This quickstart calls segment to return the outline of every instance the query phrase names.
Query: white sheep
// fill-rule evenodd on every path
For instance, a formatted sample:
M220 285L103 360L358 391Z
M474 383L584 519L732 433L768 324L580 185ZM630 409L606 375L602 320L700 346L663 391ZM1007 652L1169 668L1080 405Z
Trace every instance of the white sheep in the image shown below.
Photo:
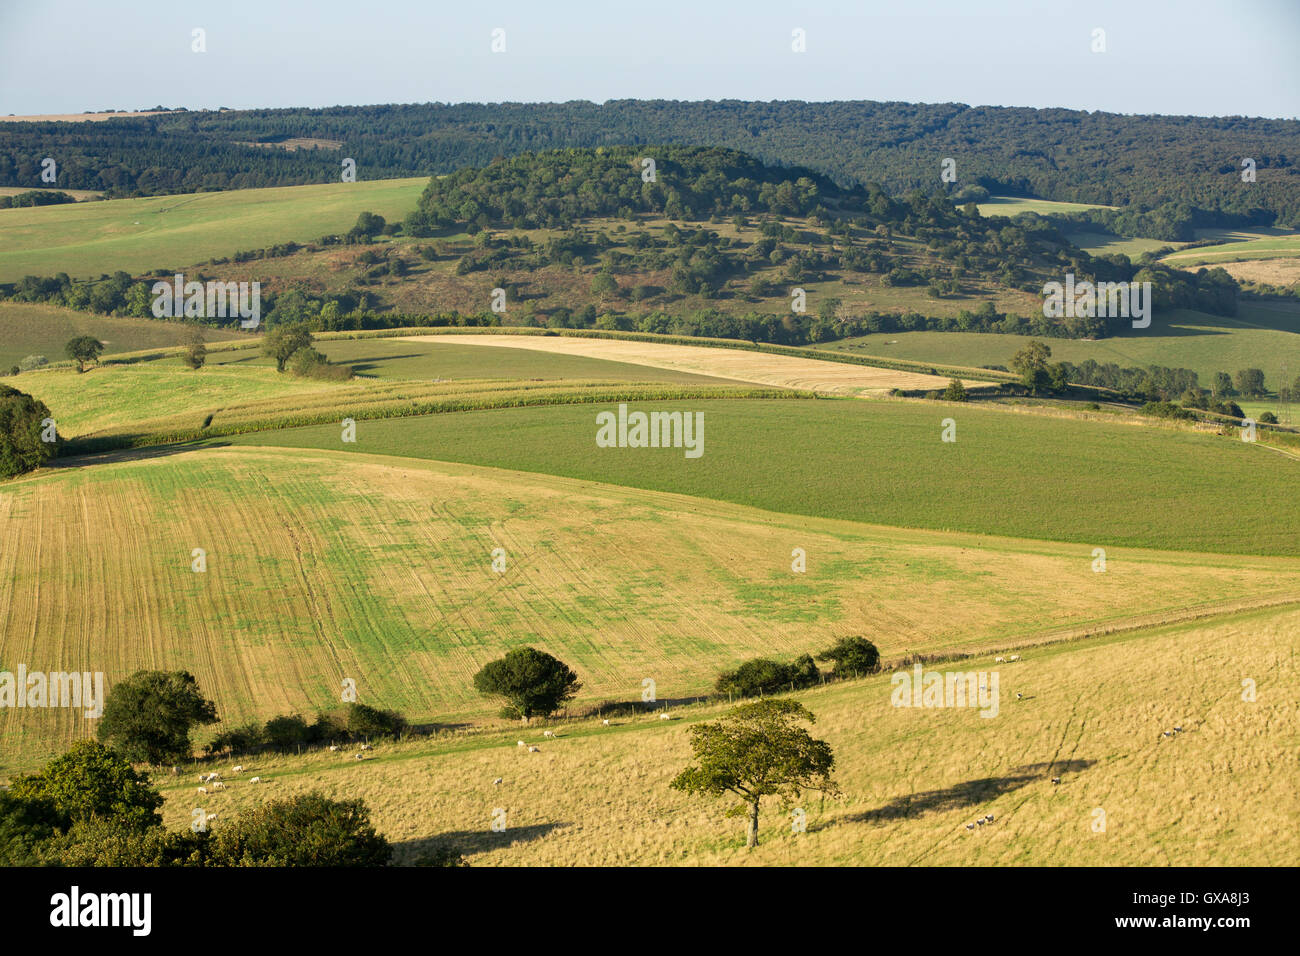
M667 712L659 714L659 720L668 720L672 718L670 716Z
M493 781L494 786L495 785L501 785L503 781L503 778L499 777Z
M202 786L197 787L197 792L201 794L207 794L208 792L207 788Z
M610 725L610 721L608 719L604 719L603 722L603 726L608 726Z
M527 744L523 741L518 739L517 743L517 747L522 748L527 746Z
M244 767L242 765L238 765L232 768L232 773L240 773L244 771Z
M527 751L531 753L534 752L539 752L539 748L536 746L529 746Z
M995 663L1004 663L1005 661L1003 657L995 657Z
M548 730L543 732L543 736L546 738L554 738L556 734L552 731Z
M250 778L249 783L252 784L257 784L261 782L261 776Z
M220 781L218 781L213 784L214 790L221 790L225 789L226 785Z
M360 745L360 750L364 751L372 749L372 745L368 743L364 743Z
M365 754L359 753L354 754L354 758L357 760L361 760L365 759Z
M1019 661L1021 659L1019 655L1011 655L1008 660L1012 662Z

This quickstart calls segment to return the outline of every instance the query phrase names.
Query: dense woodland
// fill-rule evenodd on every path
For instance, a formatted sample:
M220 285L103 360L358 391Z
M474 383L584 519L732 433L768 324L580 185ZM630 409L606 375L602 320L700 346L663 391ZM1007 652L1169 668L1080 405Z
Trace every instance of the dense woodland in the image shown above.
M356 159L359 177L371 179L453 172L532 149L672 142L739 149L769 164L803 166L846 186L878 183L893 195L939 186L942 159L955 159L957 179L944 187L960 199L963 189L1128 207L1121 215L1096 213L1095 223L1158 239L1188 239L1194 226L1300 225L1300 122L1289 120L1124 115L1066 110L868 102L620 101L597 104L581 101L558 104L435 104L212 112L185 112L97 123L10 123L0 127L0 185L37 187L43 157L59 160L59 187L104 190L115 196L338 181L342 156ZM298 137L341 143L339 148L287 150L240 144L277 144ZM1255 160L1256 182L1242 182L1242 159Z

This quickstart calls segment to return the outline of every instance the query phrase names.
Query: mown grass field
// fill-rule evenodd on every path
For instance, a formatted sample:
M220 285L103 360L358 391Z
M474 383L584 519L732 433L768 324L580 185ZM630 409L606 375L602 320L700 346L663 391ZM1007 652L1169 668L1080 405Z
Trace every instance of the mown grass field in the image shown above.
M838 518L896 526L956 530L1106 545L1248 553L1300 554L1300 512L1286 506L1296 482L1297 462L1259 447L1186 430L948 404L867 400L775 401L719 401L637 404L633 408L701 411L705 413L704 456L691 460L679 449L599 448L595 445L597 405L479 411L370 422L358 430L355 451L482 464L730 501L784 513ZM236 444L340 449L338 426L322 426L231 437ZM957 424L957 442L941 442L942 420L951 416Z
M185 344L190 332L188 326L150 319L104 316L43 304L2 301L0 305L0 368L6 372L28 355L44 355L52 362L67 360L64 347L71 338L81 335L93 335L105 344L105 355ZM244 337L241 332L214 328L203 330L208 341L224 341Z
M726 801L686 796L668 788L671 778L690 762L689 726L720 714L724 707L677 709L682 719L618 718L607 729L594 720L562 725L559 740L543 740L540 728L378 746L365 762L344 753L246 759L243 779L220 762L229 789L206 797L164 777L168 826L187 827L196 805L227 818L256 802L318 789L336 798L364 798L380 832L397 845L397 860L408 864L436 844L456 844L474 865L1005 865L1073 866L1291 865L1300 853L1296 792L1296 658L1293 638L1300 616L1294 609L1037 649L1016 664L994 665L991 656L938 668L999 670L999 713L989 720L972 709L920 709L891 707L889 674L796 694L819 718L809 731L833 745L840 799L804 795L807 832L792 834L790 810L773 800L764 806L758 849L744 850L742 822L723 817ZM988 812L995 822L968 832L964 825ZM506 831L490 832L494 812L504 810ZM538 743L539 753L519 752L518 737ZM1241 699L1247 678L1257 684L1254 702ZM1185 731L1171 740L1160 734L1176 724ZM263 776L257 787L244 783L250 773Z
M1241 302L1237 317L1227 318L1184 309L1154 315L1151 328L1095 341L1064 339L1045 339L1055 361L1065 360L1077 364L1091 357L1100 363L1112 362L1122 367L1142 367L1152 364L1196 370L1202 387L1209 387L1217 370L1234 374L1239 368L1261 367L1271 388L1280 384L1281 365L1286 363L1292 380L1300 366L1300 303L1250 298ZM884 333L827 343L820 347L901 359L971 366L994 365L1009 367L1010 359L1033 337L961 332Z
M1219 245L1182 250L1172 253L1160 261L1177 268L1190 269L1201 265L1211 266L1222 263L1275 258L1287 258L1300 256L1300 235L1284 236L1234 241Z
M51 276L63 271L74 277L92 277L121 270L135 274L154 269L179 269L211 258L292 241L303 242L348 231L362 210L399 220L413 209L427 178L413 178L161 196L32 208L0 210L0 281L13 281L29 274Z
M104 671L108 685L140 668L188 669L215 702L227 725L332 706L344 676L356 679L361 701L399 709L417 721L491 720L497 709L469 685L474 671L512 646L534 643L573 664L585 681L579 704L639 699L642 678L654 678L661 699L704 693L719 669L759 654L789 657L818 650L845 634L865 634L888 656L1003 648L1213 611L1217 606L1300 600L1300 562L1292 558L1230 557L1108 548L1107 572L1094 573L1090 547L900 529L766 512L724 503L518 472L331 451L227 447L141 453L139 458L46 469L0 487L0 522L13 546L0 550L0 669ZM94 729L92 722L66 711L0 709L1 771L30 765ZM806 550L807 572L790 570L795 547ZM206 573L191 570L194 548L206 551ZM506 551L506 573L491 570L492 552Z
M1056 201L1022 197L990 197L989 201L976 204L981 216L1006 216L1011 217L1027 211L1043 215L1060 214L1098 208L1116 208L1099 205Z

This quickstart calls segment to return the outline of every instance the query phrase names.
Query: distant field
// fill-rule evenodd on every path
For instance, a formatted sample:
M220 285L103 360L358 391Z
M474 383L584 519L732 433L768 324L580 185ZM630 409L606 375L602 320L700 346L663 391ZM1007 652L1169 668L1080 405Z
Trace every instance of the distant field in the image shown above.
M469 686L474 670L511 647L533 642L577 666L585 684L579 703L639 699L642 678L653 677L663 699L705 692L717 670L757 653L790 656L819 649L841 634L865 633L887 654L999 648L1102 630L1138 619L1173 619L1223 604L1300 598L1300 560L1145 552L1111 546L1106 574L1093 573L1091 547L887 528L762 512L735 505L511 471L328 451L228 447L179 450L96 464L71 461L2 486L0 520L14 546L0 549L0 669L23 661L32 669L103 669L109 686L137 668L186 668L214 700L227 725L330 705L344 676L356 679L361 701L400 709L415 720L484 719L497 711ZM3 772L41 757L88 730L88 721L69 712L0 709ZM533 444L538 428L524 419L507 425L515 442ZM807 552L806 574L789 570L795 546ZM507 573L492 572L491 551L506 549ZM191 571L193 548L206 551L207 572ZM357 437L370 448L372 423L361 422ZM1234 512L1249 522L1247 501L1233 501Z
M1093 204L1086 204L1017 197L991 197L988 202L976 204L981 216L1014 216L1027 211L1042 215L1059 214L1098 208L1117 208Z
M98 122L118 118L132 118L150 116L169 111L141 111L137 112L123 111L116 112L91 112L64 114L0 115L0 122Z
M1135 260L1140 257L1143 253L1169 247L1176 248L1184 244L1179 242L1133 237L1122 237L1104 233L1080 231L1065 233L1066 237L1071 243L1095 256L1102 256L1118 253L1126 255Z
M0 368L6 371L25 357L35 354L44 355L52 362L65 360L64 346L70 339L79 335L92 335L106 344L105 355L185 344L191 329L186 325L149 319L104 316L50 305L2 301L0 305ZM245 337L246 333L231 330L205 329L204 334L209 341L223 341Z
M690 461L680 449L596 448L596 405L478 411L369 422L359 429L354 451L466 462L725 500L784 513L821 516L905 527L946 529L1076 542L1090 547L1116 545L1239 553L1300 554L1300 510L1277 507L1289 497L1299 474L1297 462L1258 447L1183 430L1054 417L985 408L869 400L773 401L637 402L636 408L705 412L705 454ZM338 427L328 425L234 437L236 444L340 448ZM948 416L958 423L958 441L940 441L941 421ZM1249 495L1225 494L1231 488L1250 488ZM1175 510L1164 505L1172 497L1180 503Z
M1066 360L1077 364L1088 358L1133 368L1150 364L1190 368L1198 374L1202 386L1208 387L1216 371L1234 372L1240 368L1261 367L1271 388L1277 386L1282 363L1289 367L1291 380L1300 368L1300 302L1243 300L1236 318L1226 318L1183 309L1154 315L1151 328L1101 340L1046 339L1054 360ZM1031 337L955 332L884 333L827 343L823 347L908 360L972 366L997 365L1009 367L1010 359Z
M858 395L895 389L942 389L949 379L937 376L746 350L695 346L633 340L548 336L439 335L402 337L401 341L420 343L454 342L468 348L480 347L535 350L562 356L577 356L616 361L778 387L805 389L831 394ZM972 386L983 384L972 379L965 384Z
M1181 268L1241 261L1277 258L1288 258L1300 256L1300 233L1287 236L1234 241L1219 245L1180 250L1165 257L1160 261Z
M399 220L413 209L428 179L414 178L177 195L58 206L0 210L0 281L12 281L28 274L53 275L61 271L80 278L123 270L134 274L158 268L178 269L212 258L291 241L303 242L348 230L362 210Z

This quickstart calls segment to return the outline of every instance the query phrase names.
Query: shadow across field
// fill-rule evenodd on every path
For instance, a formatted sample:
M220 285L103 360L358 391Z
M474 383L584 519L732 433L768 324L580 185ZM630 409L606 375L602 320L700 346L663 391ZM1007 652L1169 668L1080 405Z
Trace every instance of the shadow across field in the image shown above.
M1058 762L1033 764L1015 768L1006 776L981 778L964 781L951 787L900 796L881 807L848 816L836 822L885 822L914 817L929 813L950 811L983 805L1004 794L1021 788L1033 782L1046 780L1051 776L1062 777L1066 774L1081 772L1094 764L1092 760L1077 759Z
M124 461L135 461L167 457L197 450L230 446L229 442L210 440L196 442L189 442L167 445L120 449L95 452L80 452L73 450L61 457L52 459L43 465L44 468L78 468ZM132 436L123 436L123 440L129 441Z
M422 838L394 843L395 858L414 862L423 855L448 847L454 847L464 854L487 852L520 843L530 842L546 836L556 830L571 825L563 821L514 827L508 826L504 831L494 832L486 827L482 830L448 832L432 837Z

